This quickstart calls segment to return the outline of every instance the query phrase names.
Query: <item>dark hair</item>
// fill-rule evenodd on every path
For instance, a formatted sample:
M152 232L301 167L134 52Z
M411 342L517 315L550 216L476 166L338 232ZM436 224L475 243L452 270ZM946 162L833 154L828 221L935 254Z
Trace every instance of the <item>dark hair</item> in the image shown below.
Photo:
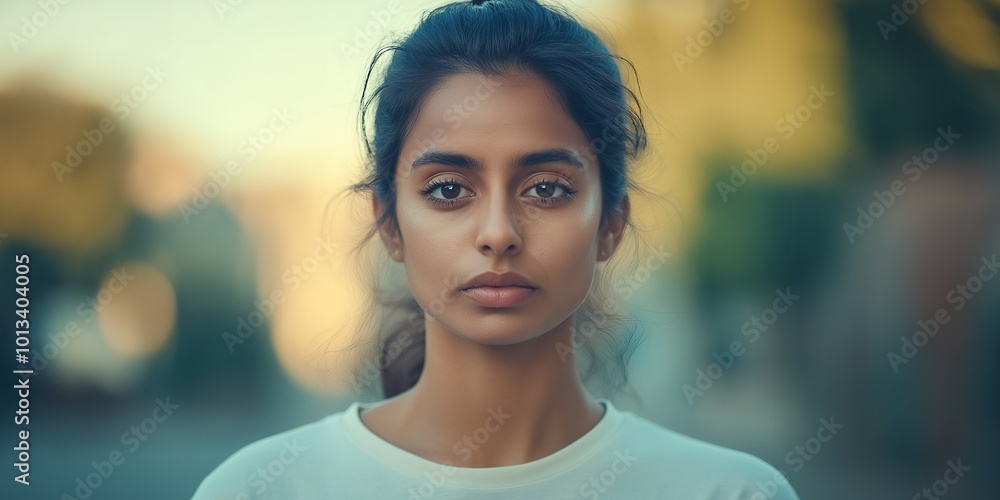
M369 65L361 98L359 119L367 156L365 178L349 188L352 193L368 192L379 200L382 210L368 233L355 248L355 253L368 243L383 224L398 232L394 176L399 155L417 108L428 90L451 74L471 72L494 76L515 72L528 73L547 81L586 135L599 162L602 191L602 227L609 215L624 215L621 210L629 189L645 193L628 173L628 164L646 148L646 135L638 98L625 84L617 64L620 60L635 72L629 60L611 54L600 38L563 10L528 0L494 0L451 3L426 13L417 28L402 41L379 49ZM372 351L354 379L355 389L373 381L376 365L385 398L412 388L422 372L424 356L424 313L405 286L386 291L375 285L372 307L361 319L376 326ZM609 294L596 282L585 304L578 312L574 342L589 355L582 379L586 382L594 373L605 373L607 386L614 392L627 383L627 364L637 344L635 323L619 313ZM369 82L382 55L392 54L379 86L368 94ZM589 316L590 330L581 339L581 315ZM374 109L370 139L368 121ZM625 218L629 228L635 228L631 218ZM381 315L374 308L386 308ZM628 322L633 328L621 328Z

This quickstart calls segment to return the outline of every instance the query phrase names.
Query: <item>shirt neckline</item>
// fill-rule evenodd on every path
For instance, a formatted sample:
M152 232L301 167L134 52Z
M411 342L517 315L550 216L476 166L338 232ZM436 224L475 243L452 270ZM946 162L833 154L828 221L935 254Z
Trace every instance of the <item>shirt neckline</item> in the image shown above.
M460 460L457 455L452 465L438 463L413 454L386 441L366 427L360 417L361 410L378 406L382 401L369 403L354 402L343 413L343 425L347 436L360 448L387 466L429 481L431 477L442 478L445 485L473 488L492 488L518 486L545 479L573 468L594 455L618 431L624 416L607 398L597 398L598 402L604 406L605 412L595 426L572 443L549 455L530 462L507 466L481 468L459 467Z

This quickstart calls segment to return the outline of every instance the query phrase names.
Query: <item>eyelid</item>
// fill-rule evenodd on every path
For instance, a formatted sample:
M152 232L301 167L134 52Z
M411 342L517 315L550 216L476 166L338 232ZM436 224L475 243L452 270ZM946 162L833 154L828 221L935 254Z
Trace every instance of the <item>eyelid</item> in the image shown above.
M556 196L545 198L538 196L530 196L528 197L533 198L539 202L545 204L551 204L571 201L574 195L578 190L574 189L565 182L558 180L553 181L547 180L539 180L526 189L524 193L528 192L535 189L540 185L546 184L553 185L562 190L563 194Z
M419 189L419 193L423 195L428 195L438 188L443 186L452 185L458 186L471 192L472 190L461 181L453 178L447 178L445 179L439 178L428 181L424 188Z
M569 178L561 174L549 173L540 173L530 179L530 188L540 183L558 183L566 186L572 189L573 183Z

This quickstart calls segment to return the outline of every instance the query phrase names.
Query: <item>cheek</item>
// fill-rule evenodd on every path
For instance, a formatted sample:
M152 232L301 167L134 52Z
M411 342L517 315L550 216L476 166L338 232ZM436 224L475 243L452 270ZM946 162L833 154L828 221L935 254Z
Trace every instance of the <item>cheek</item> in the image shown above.
M451 290L457 285L454 264L460 260L461 246L459 242L467 240L466 236L461 233L462 229L457 224L450 224L438 214L429 213L417 206L410 200L401 200L397 211L400 231L404 242L405 272L414 296L419 303L426 308L430 300L441 297L448 298Z
M563 209L548 211L536 223L525 226L530 230L525 236L529 246L526 250L538 264L538 268L543 271L550 304L562 314L568 314L585 300L592 284L596 267L597 233L600 222L600 198L596 190L574 198L573 203Z
M554 300L575 302L584 299L592 283L596 262L596 234L598 222L583 218L578 215L570 219L554 219L538 227L538 234L534 236L535 247L529 250L539 262L539 267L544 270L549 292Z

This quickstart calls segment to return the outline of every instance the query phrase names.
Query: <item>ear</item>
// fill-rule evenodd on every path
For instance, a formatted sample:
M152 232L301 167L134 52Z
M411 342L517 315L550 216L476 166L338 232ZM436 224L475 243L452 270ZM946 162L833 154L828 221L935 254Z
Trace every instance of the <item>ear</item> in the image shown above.
M400 236L397 230L391 227L391 221L387 220L379 226L378 231L380 237L390 257L397 262L403 262L403 248ZM378 221L382 211L382 207L377 197L373 196L372 205L374 220Z
M626 194L620 206L620 210L609 216L599 231L598 252L597 261L601 262L609 260L620 244L624 234L624 230L630 217L631 209L629 197Z

